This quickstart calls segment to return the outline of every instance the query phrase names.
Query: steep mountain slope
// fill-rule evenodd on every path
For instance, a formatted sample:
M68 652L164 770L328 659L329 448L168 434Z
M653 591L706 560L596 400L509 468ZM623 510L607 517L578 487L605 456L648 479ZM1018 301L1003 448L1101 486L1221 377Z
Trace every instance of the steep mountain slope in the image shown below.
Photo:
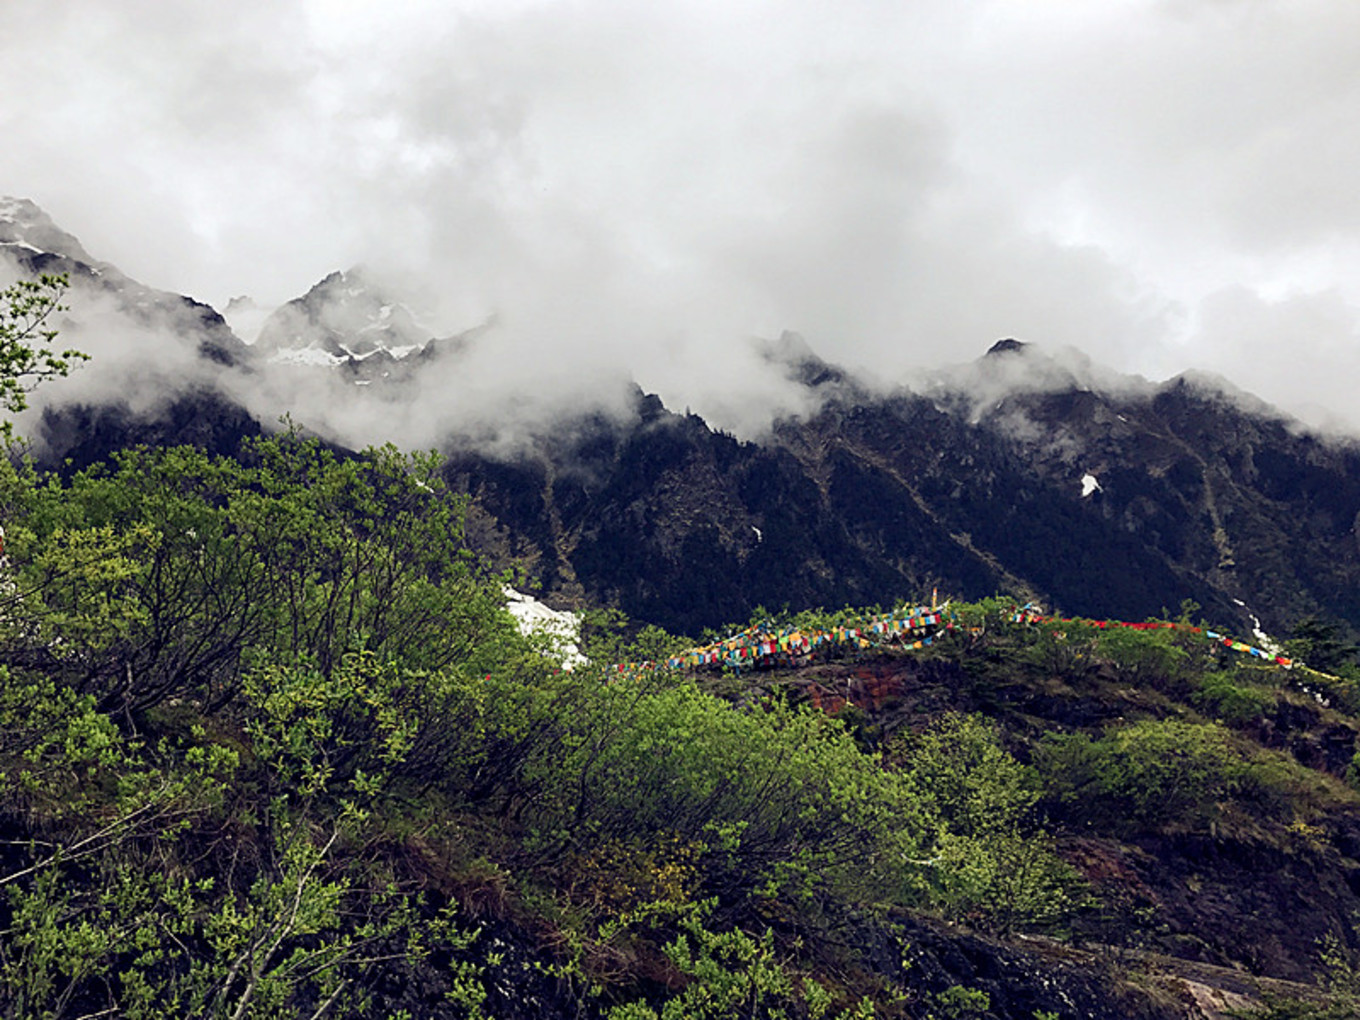
M71 285L64 301L68 308L54 324L68 343L78 343L82 325L102 341L110 332L124 339L118 365L97 364L90 370L100 381L93 389L99 396L44 407L32 433L40 460L55 466L69 461L76 469L108 458L113 452L138 442L162 445L188 443L219 452L234 451L243 436L258 434L261 425L216 383L223 371L250 372L251 354L215 309L191 298L151 288L131 278L111 264L94 259L73 236L57 227L46 213L30 201L0 197L0 269L6 261L17 275L66 274ZM130 403L131 393L163 370L168 359L188 370L161 394L141 392L137 408Z
M1009 340L919 392L882 392L818 358L797 337L787 335L762 347L769 370L804 388L815 411L774 425L759 441L740 441L638 392L631 414L620 417L584 408L517 444L515 456L489 455L472 438L447 433L448 476L476 498L472 530L484 551L538 579L540 593L563 604L615 604L634 617L690 633L745 617L757 606L869 604L936 587L969 598L1000 591L1097 614L1139 619L1191 598L1224 625L1282 632L1301 618L1318 614L1360 634L1360 463L1356 445L1307 434L1274 410L1209 377L1185 376L1155 385ZM391 400L418 390L428 361L464 352L480 330L437 341L361 270L333 274L273 315L255 346L243 345L207 305L142 286L89 254L31 203L9 200L0 210L0 246L21 271L70 271L74 290L105 297L128 327L175 336L204 362L239 373L234 392L200 378L157 407L134 411L113 398L49 410L39 428L50 458L88 463L127 443L191 441L221 451L261 426L231 397L287 371L292 393L310 377L379 385Z
M231 331L223 317L209 305L184 296L152 288L133 280L110 263L94 260L75 237L59 228L43 210L29 200L0 197L0 256L9 259L22 274L68 273L75 293L91 298L104 298L130 322L150 332L158 331L180 336L195 344L200 355L211 362L229 366L243 362L247 348Z
M436 338L428 327L422 326L407 307L385 291L366 269L357 266L347 271L331 273L302 296L285 303L265 319L254 345L254 354L270 361L338 368L359 384L406 382L433 358L455 355L465 349L477 329L454 337Z
M1099 615L1138 619L1193 598L1212 619L1279 631L1313 613L1360 626L1360 549L1355 528L1360 505L1360 451L1293 430L1283 415L1251 409L1206 381L1186 377L1121 393L1079 388L1008 395L979 417L968 393L873 395L843 387L807 419L780 421L766 440L750 444L710 430L699 418L669 414L655 399L639 398L637 421L628 427L602 422L517 463L489 465L475 454L454 454L450 469L515 538L499 550L521 559L560 598L582 591L645 619L688 632L746 616L757 605L832 605L889 600L902 591L947 590L970 598L1002 591Z

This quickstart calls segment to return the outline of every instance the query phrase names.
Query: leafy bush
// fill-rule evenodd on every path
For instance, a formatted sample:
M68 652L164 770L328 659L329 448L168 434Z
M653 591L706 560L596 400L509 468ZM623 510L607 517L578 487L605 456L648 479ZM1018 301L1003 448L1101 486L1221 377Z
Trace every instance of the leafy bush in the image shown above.
M708 926L710 904L698 904L680 911L677 936L664 947L666 957L686 982L679 992L666 998L659 1011L641 999L609 1010L606 1020L722 1020L737 1016L778 1018L804 1014L812 1020L873 1020L875 1012L870 1001L862 1000L833 1013L834 997L823 985L811 977L799 975L781 958L771 930L758 937L741 930L715 931Z
M700 896L716 896L721 910L731 917L749 912L756 900L776 896L798 899L820 890L872 886L898 858L888 851L919 839L921 819L903 778L887 773L860 751L838 722L810 709L775 701L749 712L741 710L684 681L586 686L587 680L571 680L576 697L569 713L552 717L553 737L536 741L523 768L529 802L523 813L534 834L531 843L543 860L589 857L608 843L629 843L644 834L664 833L685 845L702 845Z
M1166 689L1184 678L1190 664L1190 656L1177 642L1174 631L1160 630L1137 630L1121 627L1113 627L1097 632L1096 653L1111 663L1126 682L1151 685Z
M1047 795L1058 809L1074 819L1155 829L1177 824L1199 826L1217 819L1225 803L1250 789L1261 780L1260 770L1238 749L1230 732L1218 724L1202 724L1171 720L1146 720L1112 729L1096 741L1083 734L1046 734L1036 751L1035 762L1043 776Z
M35 666L78 683L112 710L138 712L174 697L196 697L209 707L222 707L237 696L247 653L263 652L276 661L308 661L328 675L348 653L367 648L429 670L453 665L484 672L501 663L513 624L502 606L499 586L480 574L462 545L462 503L445 490L433 458L401 455L389 446L346 460L292 433L250 443L239 461L186 448L125 451L112 469L96 466L63 484L7 463L0 466L0 507L7 515L16 591L9 604L6 661Z
M1277 699L1275 693L1254 684L1239 671L1221 671L1206 674L1198 679L1192 701L1203 709L1227 723L1241 723L1264 716L1275 704Z
M1020 925L1043 925L1060 919L1070 907L1074 873L1054 855L1050 842L1036 830L1031 812L1039 796L1039 780L1034 770L1016 761L1002 745L995 725L977 715L950 714L940 719L923 733L899 742L893 750L926 823L927 843L922 852L930 864L917 894L954 916L967 916L980 923L1004 930Z

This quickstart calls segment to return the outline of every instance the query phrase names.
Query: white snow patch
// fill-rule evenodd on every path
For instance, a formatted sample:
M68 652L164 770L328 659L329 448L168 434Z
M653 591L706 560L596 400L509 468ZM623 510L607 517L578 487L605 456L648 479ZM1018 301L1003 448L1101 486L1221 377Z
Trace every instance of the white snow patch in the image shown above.
M1090 473L1085 473L1081 480L1082 489L1081 498L1086 498L1098 491L1103 491L1096 477Z
M346 344L338 344L352 360L361 362L384 349L379 346L363 353L358 353ZM338 359L339 362L345 359Z
M281 349L270 358L270 362L304 365L315 365L328 367L337 365L346 360L319 348L289 348Z
M522 635L546 638L550 657L559 662L563 670L571 670L590 662L580 653L579 644L580 619L577 613L554 611L533 597L505 585L503 590L507 603L507 609L516 618Z
M752 529L756 536L758 543L763 542L763 534L762 530L752 525Z

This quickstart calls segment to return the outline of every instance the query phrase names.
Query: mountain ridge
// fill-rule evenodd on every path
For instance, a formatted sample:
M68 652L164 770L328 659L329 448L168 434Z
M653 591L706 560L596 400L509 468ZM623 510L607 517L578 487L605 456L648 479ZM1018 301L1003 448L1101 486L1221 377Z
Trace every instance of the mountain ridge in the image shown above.
M638 390L622 415L581 408L519 444L517 454L493 456L451 427L441 438L448 477L474 500L473 516L482 551L538 580L537 593L560 606L615 605L637 619L692 633L746 616L758 605L870 604L936 586L968 598L1005 590L1057 606L1127 618L1146 617L1188 599L1240 630L1258 616L1268 630L1282 633L1300 618L1320 614L1360 634L1360 455L1355 444L1302 431L1288 416L1201 374L1189 373L1160 384L1112 373L1082 356L1008 338L919 391L885 391L820 358L796 333L757 345L762 362L808 394L812 411L775 420L763 438L739 440ZM113 295L121 312L137 327L174 331L206 360L251 380L269 378L268 356L291 336L277 321L272 342L244 345L213 308L133 282L108 264L79 261L85 250L30 203L9 201L0 220L0 244L24 272L68 271L77 285ZM293 372L381 384L395 401L421 382L430 361L465 351L472 335L429 342L399 359L388 349L424 330L357 271L332 273L287 307L300 337L326 355L328 367L288 366ZM111 405L48 406L36 430L51 462L89 463L130 442L191 442L220 451L265 427L227 386L201 383L148 417Z
M7 930L30 902L75 952L64 992L41 966L47 943L9 936L0 1002L47 996L88 1015L119 1009L124 992L163 1001L210 975L205 1003L255 995L241 961L275 938L258 966L279 982L269 994L304 1015L342 1009L456 1017L671 1017L721 985L749 1001L750 1015L864 1016L863 994L879 1016L1218 1020L1280 994L1294 1000L1264 1018L1350 1015L1303 1011L1329 994L1340 1011L1356 1000L1318 948L1354 946L1360 906L1360 668L1342 635L1315 620L1280 654L1257 654L1220 633L1284 634L1301 615L1320 615L1360 628L1360 449L1311 435L1206 379L1125 380L1075 356L1008 339L934 388L882 392L786 333L758 351L769 370L809 392L808 409L743 440L636 387L624 412L579 407L501 456L449 429L442 463L387 448L361 453L296 435L242 445L265 429L240 401L241 385L269 382L270 362L245 345L220 363L201 348L218 324L187 300L15 240L20 263L72 266L131 326L160 332L213 368L141 412L125 401L47 403L34 447L64 478L14 468L6 484L13 596L3 657L4 765L30 770L4 797ZM513 627L503 575L488 567L518 568L553 605L624 608L635 626L598 612L577 633L597 669L562 670ZM688 631L753 622L727 658L637 623ZM285 368L345 401L365 392L333 364ZM383 382L398 399L424 379L418 359ZM220 942L249 909L261 941ZM631 668L676 652L680 671ZM190 443L222 459L163 449L121 450ZM321 921L294 926L305 893ZM334 989L311 980L335 967Z

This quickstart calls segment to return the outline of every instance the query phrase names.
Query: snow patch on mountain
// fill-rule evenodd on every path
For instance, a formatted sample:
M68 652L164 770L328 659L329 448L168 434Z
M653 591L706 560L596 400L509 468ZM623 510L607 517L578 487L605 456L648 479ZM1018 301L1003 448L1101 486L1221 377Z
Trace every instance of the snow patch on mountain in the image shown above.
M361 266L346 271L331 273L303 295L268 313L258 331L257 347L273 360L295 360L282 358L283 352L307 350L329 353L335 360L331 364L362 361L381 351L398 358L423 349L435 336L407 307L387 293L383 285Z
M1233 598L1233 602L1244 610L1251 621L1252 625L1251 630L1260 647L1272 655L1279 655L1283 653L1283 647L1267 634L1263 629L1259 618L1241 599Z
M25 245L33 251L57 254L94 266L95 261L74 236L59 228L43 210L30 200L0 195L0 243Z
M346 359L333 354L328 351L310 347L302 347L290 349L282 349L271 354L268 360L273 363L330 367L344 363Z
M553 610L533 597L507 586L503 590L508 611L514 616L523 635L545 639L549 649L548 654L566 670L588 665L588 660L581 654L579 646L580 618L576 613Z

